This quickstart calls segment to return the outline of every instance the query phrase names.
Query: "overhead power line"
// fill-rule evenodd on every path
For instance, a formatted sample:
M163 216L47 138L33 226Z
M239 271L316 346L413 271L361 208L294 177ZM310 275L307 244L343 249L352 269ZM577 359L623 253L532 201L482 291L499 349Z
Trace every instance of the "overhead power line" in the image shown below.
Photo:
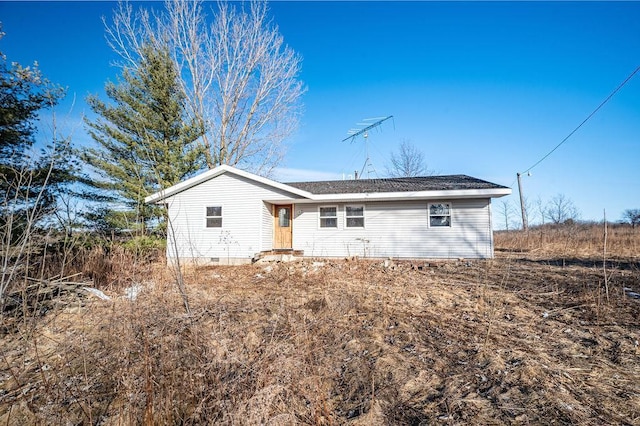
M528 173L535 167L547 158L563 144L588 121L593 116L640 70L640 66L639 66L599 104L595 110L594 110L572 131L558 144L550 151L534 164L521 173L517 173L517 178L520 201L523 229L528 231L528 226L524 198L521 181L521 174Z
M527 169L523 172L521 174L527 173L547 158L562 145L575 133L592 117L624 86L634 75L640 71L640 66L638 66L618 87L601 102L595 110L590 114L572 131L558 144L550 151L534 164Z

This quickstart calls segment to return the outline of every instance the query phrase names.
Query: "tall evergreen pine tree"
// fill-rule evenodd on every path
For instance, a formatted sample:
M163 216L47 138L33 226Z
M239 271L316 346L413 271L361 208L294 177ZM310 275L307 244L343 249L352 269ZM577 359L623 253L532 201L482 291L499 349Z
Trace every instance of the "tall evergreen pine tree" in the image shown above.
M97 178L88 177L89 184L99 190L113 202L119 202L127 208L121 216L126 217L128 224L121 223L120 227L133 228L144 234L152 221L164 217L164 209L144 204L144 198L152 193L175 184L198 171L204 166L202 150L195 141L202 135L202 130L194 121L187 118L185 111L185 96L179 83L177 71L168 53L147 45L142 51L142 57L136 69L125 69L118 84L108 82L105 87L106 94L114 104L109 105L94 96L87 98L93 112L100 116L94 121L86 120L90 134L100 147L86 150L80 157L97 173ZM113 210L108 216L114 217Z

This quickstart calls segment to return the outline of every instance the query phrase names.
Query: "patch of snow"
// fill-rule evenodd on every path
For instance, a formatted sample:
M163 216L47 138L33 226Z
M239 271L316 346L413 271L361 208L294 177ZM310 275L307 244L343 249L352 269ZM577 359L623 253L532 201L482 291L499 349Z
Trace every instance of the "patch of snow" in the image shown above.
M628 287L624 287L623 290L627 296L636 299L640 299L640 293L639 293L632 291L632 289Z
M142 286L139 284L134 284L133 286L126 288L125 289L125 293L124 297L132 301L135 301L140 293L142 292Z
M111 300L109 299L111 298L101 291L95 288L88 287L84 287L81 289L103 300Z

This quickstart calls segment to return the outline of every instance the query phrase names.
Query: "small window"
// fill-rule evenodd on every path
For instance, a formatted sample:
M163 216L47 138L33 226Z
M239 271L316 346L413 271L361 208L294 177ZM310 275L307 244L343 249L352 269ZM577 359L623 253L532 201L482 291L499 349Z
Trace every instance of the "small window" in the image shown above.
M346 227L351 228L355 227L364 228L364 206L345 206L346 223Z
M337 228L337 208L335 205L330 207L319 207L319 224L320 228Z
M278 226L282 228L285 228L290 226L290 207L278 207Z
M430 204L428 209L429 213L429 226L434 227L451 227L451 205L448 203L438 203L436 204Z
M206 209L206 228L222 228L222 206L207 206Z

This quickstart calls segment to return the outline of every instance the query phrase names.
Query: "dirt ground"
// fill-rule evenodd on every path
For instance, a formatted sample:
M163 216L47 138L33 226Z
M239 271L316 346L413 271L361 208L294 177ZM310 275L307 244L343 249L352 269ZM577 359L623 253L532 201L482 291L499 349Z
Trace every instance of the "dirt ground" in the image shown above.
M636 259L599 260L543 257L503 251L494 260L457 260L441 262L348 259L248 265L240 267L190 267L184 275L192 313L186 315L170 271L160 264L149 265L115 278L101 289L111 300L103 300L80 291L36 318L6 325L0 346L0 424L264 424L273 425L316 424L393 425L524 424L640 425L640 300L630 296L640 292L640 262ZM133 285L140 293L134 301L123 296Z

